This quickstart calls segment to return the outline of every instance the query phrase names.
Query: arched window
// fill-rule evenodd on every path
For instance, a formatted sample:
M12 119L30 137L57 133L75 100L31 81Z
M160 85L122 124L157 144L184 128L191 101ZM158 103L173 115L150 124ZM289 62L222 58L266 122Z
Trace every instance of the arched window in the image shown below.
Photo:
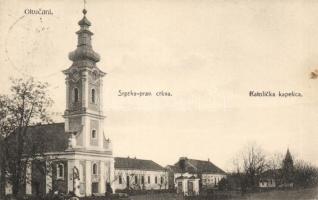
M97 164L95 163L94 162L92 169L93 167L92 171L93 175L96 175L98 172L97 168Z
M61 163L60 162L57 166L57 178L60 179L64 178L64 165Z
M164 181L162 176L160 182L162 184L163 184L163 180Z
M74 102L78 102L79 98L79 95L78 88L74 88Z
M97 138L97 134L95 129L93 129L91 133L91 135L92 139L96 139Z
M95 89L92 89L91 93L91 97L92 103L95 103L96 99L96 93Z
M155 178L155 184L157 184L157 175Z

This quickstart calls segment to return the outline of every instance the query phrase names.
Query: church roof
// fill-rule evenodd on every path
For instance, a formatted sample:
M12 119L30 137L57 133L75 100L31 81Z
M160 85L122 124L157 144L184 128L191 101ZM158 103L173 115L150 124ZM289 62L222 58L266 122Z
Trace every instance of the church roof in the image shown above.
M30 145L34 146L35 151L43 153L50 152L60 152L66 150L68 146L68 134L65 133L64 124L65 123L53 123L51 124L45 124L32 126L28 127L27 132L27 137L29 142L31 142L27 144Z
M115 169L133 169L137 170L154 171L163 171L164 169L163 167L151 160L145 160L141 159L131 158L115 157Z
M225 172L214 164L212 162L208 161L192 159L184 158L180 158L180 159L176 164L172 166L168 166L172 171L176 172L180 172L199 173L211 173L226 174L226 172ZM182 164L183 166L184 169L182 169ZM182 163L183 161L183 165Z

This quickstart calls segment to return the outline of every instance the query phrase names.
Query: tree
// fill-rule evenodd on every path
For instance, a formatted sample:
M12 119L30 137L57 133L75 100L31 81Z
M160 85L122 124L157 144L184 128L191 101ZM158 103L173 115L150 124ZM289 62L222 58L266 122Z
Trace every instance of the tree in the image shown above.
M294 181L295 185L303 187L306 187L318 185L318 168L315 166L311 165L311 164L301 160L297 160L294 167Z
M242 189L244 189L243 187L248 187L253 189L255 188L257 184L258 178L261 174L261 173L265 171L268 165L266 161L266 157L261 147L260 147L254 143L250 143L244 148L240 154L238 154L238 157L234 159L235 169L239 174L240 172L244 174L244 178L242 183Z
M284 183L289 183L293 182L294 168L293 159L290 153L289 149L287 149L287 152L284 159L282 163L282 176Z
M0 131L1 153L1 187L3 192L5 183L8 181L12 184L13 190L13 195L18 197L22 191L22 187L25 182L24 176L26 172L26 165L31 159L33 160L41 156L41 148L44 146L31 139L28 134L29 127L38 123L47 123L51 122L48 113L48 108L52 105L53 101L48 94L48 84L36 81L31 77L27 78L11 79L11 84L10 94L0 96Z
M281 169L283 164L282 161L284 157L283 154L279 153L275 153L273 154L268 157L268 162L267 160L268 166L268 168L272 170L276 170Z

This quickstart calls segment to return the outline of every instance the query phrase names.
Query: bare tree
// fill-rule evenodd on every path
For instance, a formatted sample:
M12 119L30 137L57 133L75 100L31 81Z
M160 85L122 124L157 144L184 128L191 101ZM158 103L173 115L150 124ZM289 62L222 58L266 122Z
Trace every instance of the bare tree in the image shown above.
M250 143L240 152L234 160L234 165L236 169L235 170L239 173L243 173L244 175L244 180L242 180L242 188L249 187L254 189L256 185L258 180L259 175L266 170L267 166L265 153L264 152L261 147L254 143Z
M25 79L11 79L11 93L7 95L0 95L0 123L1 161L1 185L2 191L7 179L12 184L14 196L18 196L22 191L22 187L26 180L24 179L26 164L30 159L34 159L41 156L41 149L43 149L43 143L35 141L28 135L29 127L38 123L47 123L51 122L48 116L48 108L54 103L48 95L48 89L47 91L48 84L36 81L32 78L27 78Z
M284 156L283 154L279 153L275 153L271 155L268 158L267 165L268 163L268 168L274 170L281 169L282 167L282 163Z
M295 164L294 173L294 181L297 186L308 187L313 186L317 186L318 184L318 167L315 166L305 161L301 160L297 160Z

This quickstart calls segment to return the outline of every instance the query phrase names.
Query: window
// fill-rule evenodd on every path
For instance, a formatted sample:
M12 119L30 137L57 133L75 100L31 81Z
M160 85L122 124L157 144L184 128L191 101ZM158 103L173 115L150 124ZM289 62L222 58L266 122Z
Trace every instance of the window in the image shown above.
M157 175L155 178L155 184L157 184Z
M92 89L91 94L91 99L92 103L95 103L95 99L96 93L95 89Z
M94 162L92 171L93 175L96 175L98 172L97 168L97 164L95 163Z
M60 179L64 179L64 164L63 163L59 163L57 166L57 178Z
M163 184L163 180L164 181L162 176L160 182L162 184Z
M92 139L96 139L97 138L97 134L95 129L93 129L91 133L91 135Z
M135 179L135 184L139 183L138 182L138 178L136 174Z
M79 95L78 88L74 88L74 102L78 102L79 100Z
M148 184L150 184L150 176L148 176Z
M144 184L144 176L142 176L141 179L141 184Z
M122 176L120 174L119 179L119 184L122 184Z

